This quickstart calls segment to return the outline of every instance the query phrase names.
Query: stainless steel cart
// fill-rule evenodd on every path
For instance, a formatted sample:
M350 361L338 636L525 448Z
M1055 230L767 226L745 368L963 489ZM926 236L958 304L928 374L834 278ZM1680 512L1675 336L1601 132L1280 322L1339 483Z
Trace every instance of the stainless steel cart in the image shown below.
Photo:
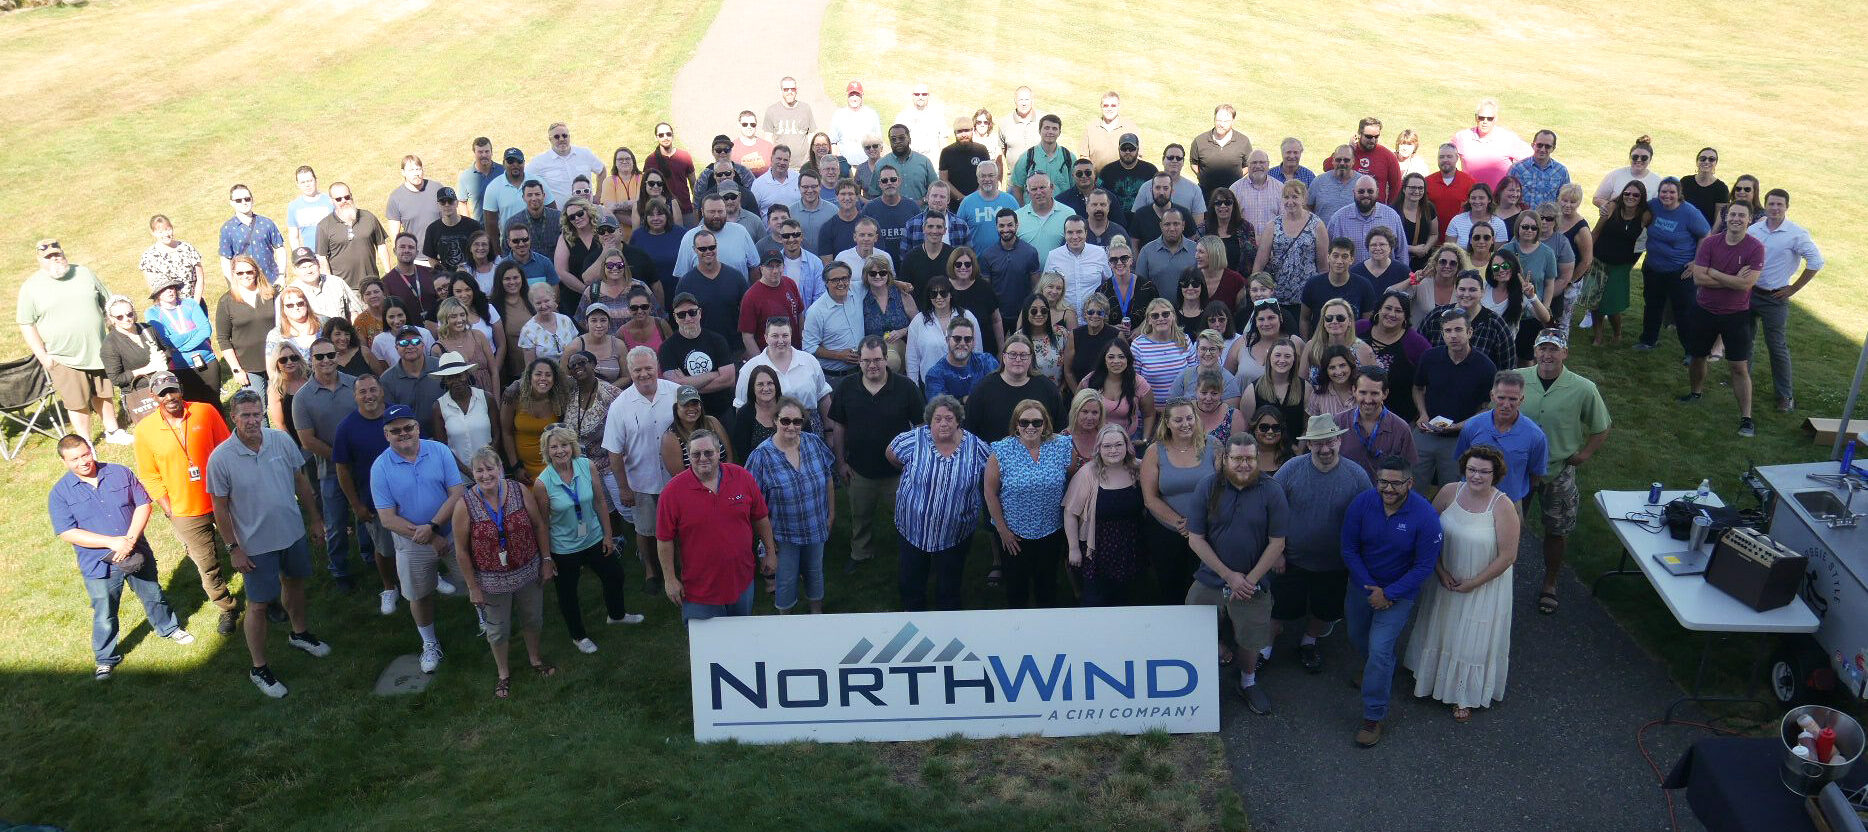
M1769 668L1769 680L1774 696L1785 705L1808 699L1813 692L1832 690L1856 700L1868 699L1868 492L1868 477L1861 476L1859 462L1850 474L1842 475L1840 462L1829 461L1759 467L1756 473L1770 492L1770 537L1810 559L1802 596L1822 622L1816 634L1783 636Z

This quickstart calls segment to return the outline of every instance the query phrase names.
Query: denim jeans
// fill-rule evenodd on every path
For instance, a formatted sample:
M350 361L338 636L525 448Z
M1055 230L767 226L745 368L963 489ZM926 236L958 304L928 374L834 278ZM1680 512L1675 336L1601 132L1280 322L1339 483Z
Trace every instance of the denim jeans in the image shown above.
M795 606L799 599L801 579L803 599L812 602L822 602L825 590L823 563L825 543L801 544L778 542L777 569L774 603L778 610L788 610Z
M349 577L348 562L349 541L354 528L360 556L365 564L370 564L374 550L372 537L363 531L363 524L352 515L348 501L342 492L332 463L331 473L319 479L322 519L325 530L324 542L326 549L329 573L335 578Z
M123 587L126 581L143 605L147 618L159 636L167 636L178 628L176 617L166 600L158 582L158 570L153 557L145 557L142 567L132 574L112 565L104 578L84 577L83 582L93 610L92 645L96 665L116 666L121 660L117 647L119 636L118 609Z
M741 596L734 602L727 604L702 604L684 601L682 605L683 623L713 619L717 617L742 617L751 615L754 585L750 581Z
M1361 688L1365 720L1378 721L1384 719L1387 713L1397 658L1397 643L1408 621L1416 599L1392 599L1392 605L1384 610L1373 610L1369 604L1369 592L1358 586L1352 586L1346 591L1344 617L1350 642L1366 660Z

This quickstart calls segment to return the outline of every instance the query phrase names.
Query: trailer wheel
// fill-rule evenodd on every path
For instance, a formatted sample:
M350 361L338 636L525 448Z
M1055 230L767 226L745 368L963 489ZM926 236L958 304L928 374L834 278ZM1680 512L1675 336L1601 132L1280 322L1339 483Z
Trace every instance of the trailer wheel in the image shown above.
M1788 707L1810 703L1820 691L1812 682L1813 674L1829 670L1825 656L1805 638L1782 638L1768 666L1768 683L1773 696L1781 706Z

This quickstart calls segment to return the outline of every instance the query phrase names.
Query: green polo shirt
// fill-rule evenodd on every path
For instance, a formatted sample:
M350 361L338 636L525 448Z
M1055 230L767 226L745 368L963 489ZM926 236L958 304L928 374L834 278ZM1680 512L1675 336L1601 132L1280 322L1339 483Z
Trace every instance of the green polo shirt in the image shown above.
M108 293L95 274L85 266L69 265L63 274L55 276L40 271L27 278L20 290L16 323L33 325L43 341L48 355L62 365L80 370L103 370L101 353L106 323L104 306Z
M1566 369L1559 376L1547 389L1537 375L1535 366L1516 370L1524 379L1524 399L1521 412L1543 430L1546 436L1550 466L1554 469L1583 447L1588 437L1608 430L1611 425L1610 414L1594 382Z

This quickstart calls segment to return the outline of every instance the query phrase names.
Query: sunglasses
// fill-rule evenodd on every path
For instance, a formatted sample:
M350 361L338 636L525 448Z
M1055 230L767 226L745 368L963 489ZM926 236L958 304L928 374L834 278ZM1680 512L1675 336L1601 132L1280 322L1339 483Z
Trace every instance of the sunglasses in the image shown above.
M1016 421L1020 428L1042 428L1045 422L1041 419L1020 419Z
M396 345L400 347L421 346L424 340L416 336L412 338L406 338L395 340Z
M739 126L746 127L756 127L757 125L756 121L742 121Z
M1651 159L1651 155L1641 154L1635 154L1630 156L1630 160L1633 162L1646 162Z
M1255 426L1256 431L1262 433L1282 433L1282 428L1280 424L1270 423L1265 423Z
M1108 257L1110 263L1127 263L1131 261L1132 257L1128 255L1117 255Z
M386 428L387 432L393 435L402 436L416 432L418 429L418 425L405 425L403 426Z
M281 306L286 309L302 309L307 308L308 304L301 302L297 302L293 303L286 303Z
M233 273L237 276L256 276L259 272L252 270L238 270Z
M1106 317L1108 313L1107 310L1101 309L1087 309L1083 311L1083 315L1087 317Z
M799 239L803 236L801 232L785 232L778 235L782 239Z
M666 138L671 137L674 135L672 131L657 131L655 134L656 137L661 138Z
M509 239L509 244L515 245L522 244L528 244L532 239L528 236L524 237L515 237Z
M1712 156L1702 155L1697 158L1697 162L1716 162L1718 157Z
M554 139L568 139L569 137L568 131L563 133L554 133L550 134L549 138Z
M897 178L886 178L877 180L882 185L897 184L901 181Z
M975 336L964 336L950 335L949 340L955 343L973 343L975 339Z
M673 314L676 319L685 319L698 317L700 313L699 309L691 309L677 310Z
M1173 318L1173 312L1158 312L1149 314L1148 318L1152 320L1165 320Z
M1323 317L1323 321L1327 323L1344 323L1349 320L1347 316L1338 314L1333 315L1327 315Z
M891 274L888 270L872 269L865 272L866 276L888 276Z
M1554 149L1554 144L1539 142L1533 145L1534 149L1541 149L1543 150Z
M240 197L232 198L232 202L236 204L249 204L254 201L252 197L248 196L249 197ZM343 198L338 201L345 201Z
M793 427L801 426L805 424L806 420L802 418L792 417L781 417L777 419L777 423L782 426Z
M336 203L347 203L353 201L353 197L350 195L333 195L332 198ZM251 197L244 200L234 200L237 202L252 202Z
M937 289L935 290L930 290L929 295L930 298L941 298L950 297L953 293L949 290L943 290Z
M972 268L974 264L972 261L955 261L953 265L956 269L965 268Z
M697 245L693 248L698 253L712 252L717 250L717 245L707 245L703 246Z
M278 357L275 361L276 364L282 366L287 364L300 362L301 358L295 354L289 354Z
M586 212L580 211L572 212L565 215L568 220L577 220L586 216Z
M644 312L652 310L652 305L648 304L629 304L628 309L633 312Z
M134 313L123 313L121 314L113 314L109 317L115 320L133 320L135 317Z
M644 187L654 187L659 188L664 187L665 183L659 180L650 180L644 183Z
M878 143L865 143L862 145L864 149L880 149L881 145Z
M327 352L323 352L313 353L311 357L315 361L320 361L335 360L337 354L334 350Z

